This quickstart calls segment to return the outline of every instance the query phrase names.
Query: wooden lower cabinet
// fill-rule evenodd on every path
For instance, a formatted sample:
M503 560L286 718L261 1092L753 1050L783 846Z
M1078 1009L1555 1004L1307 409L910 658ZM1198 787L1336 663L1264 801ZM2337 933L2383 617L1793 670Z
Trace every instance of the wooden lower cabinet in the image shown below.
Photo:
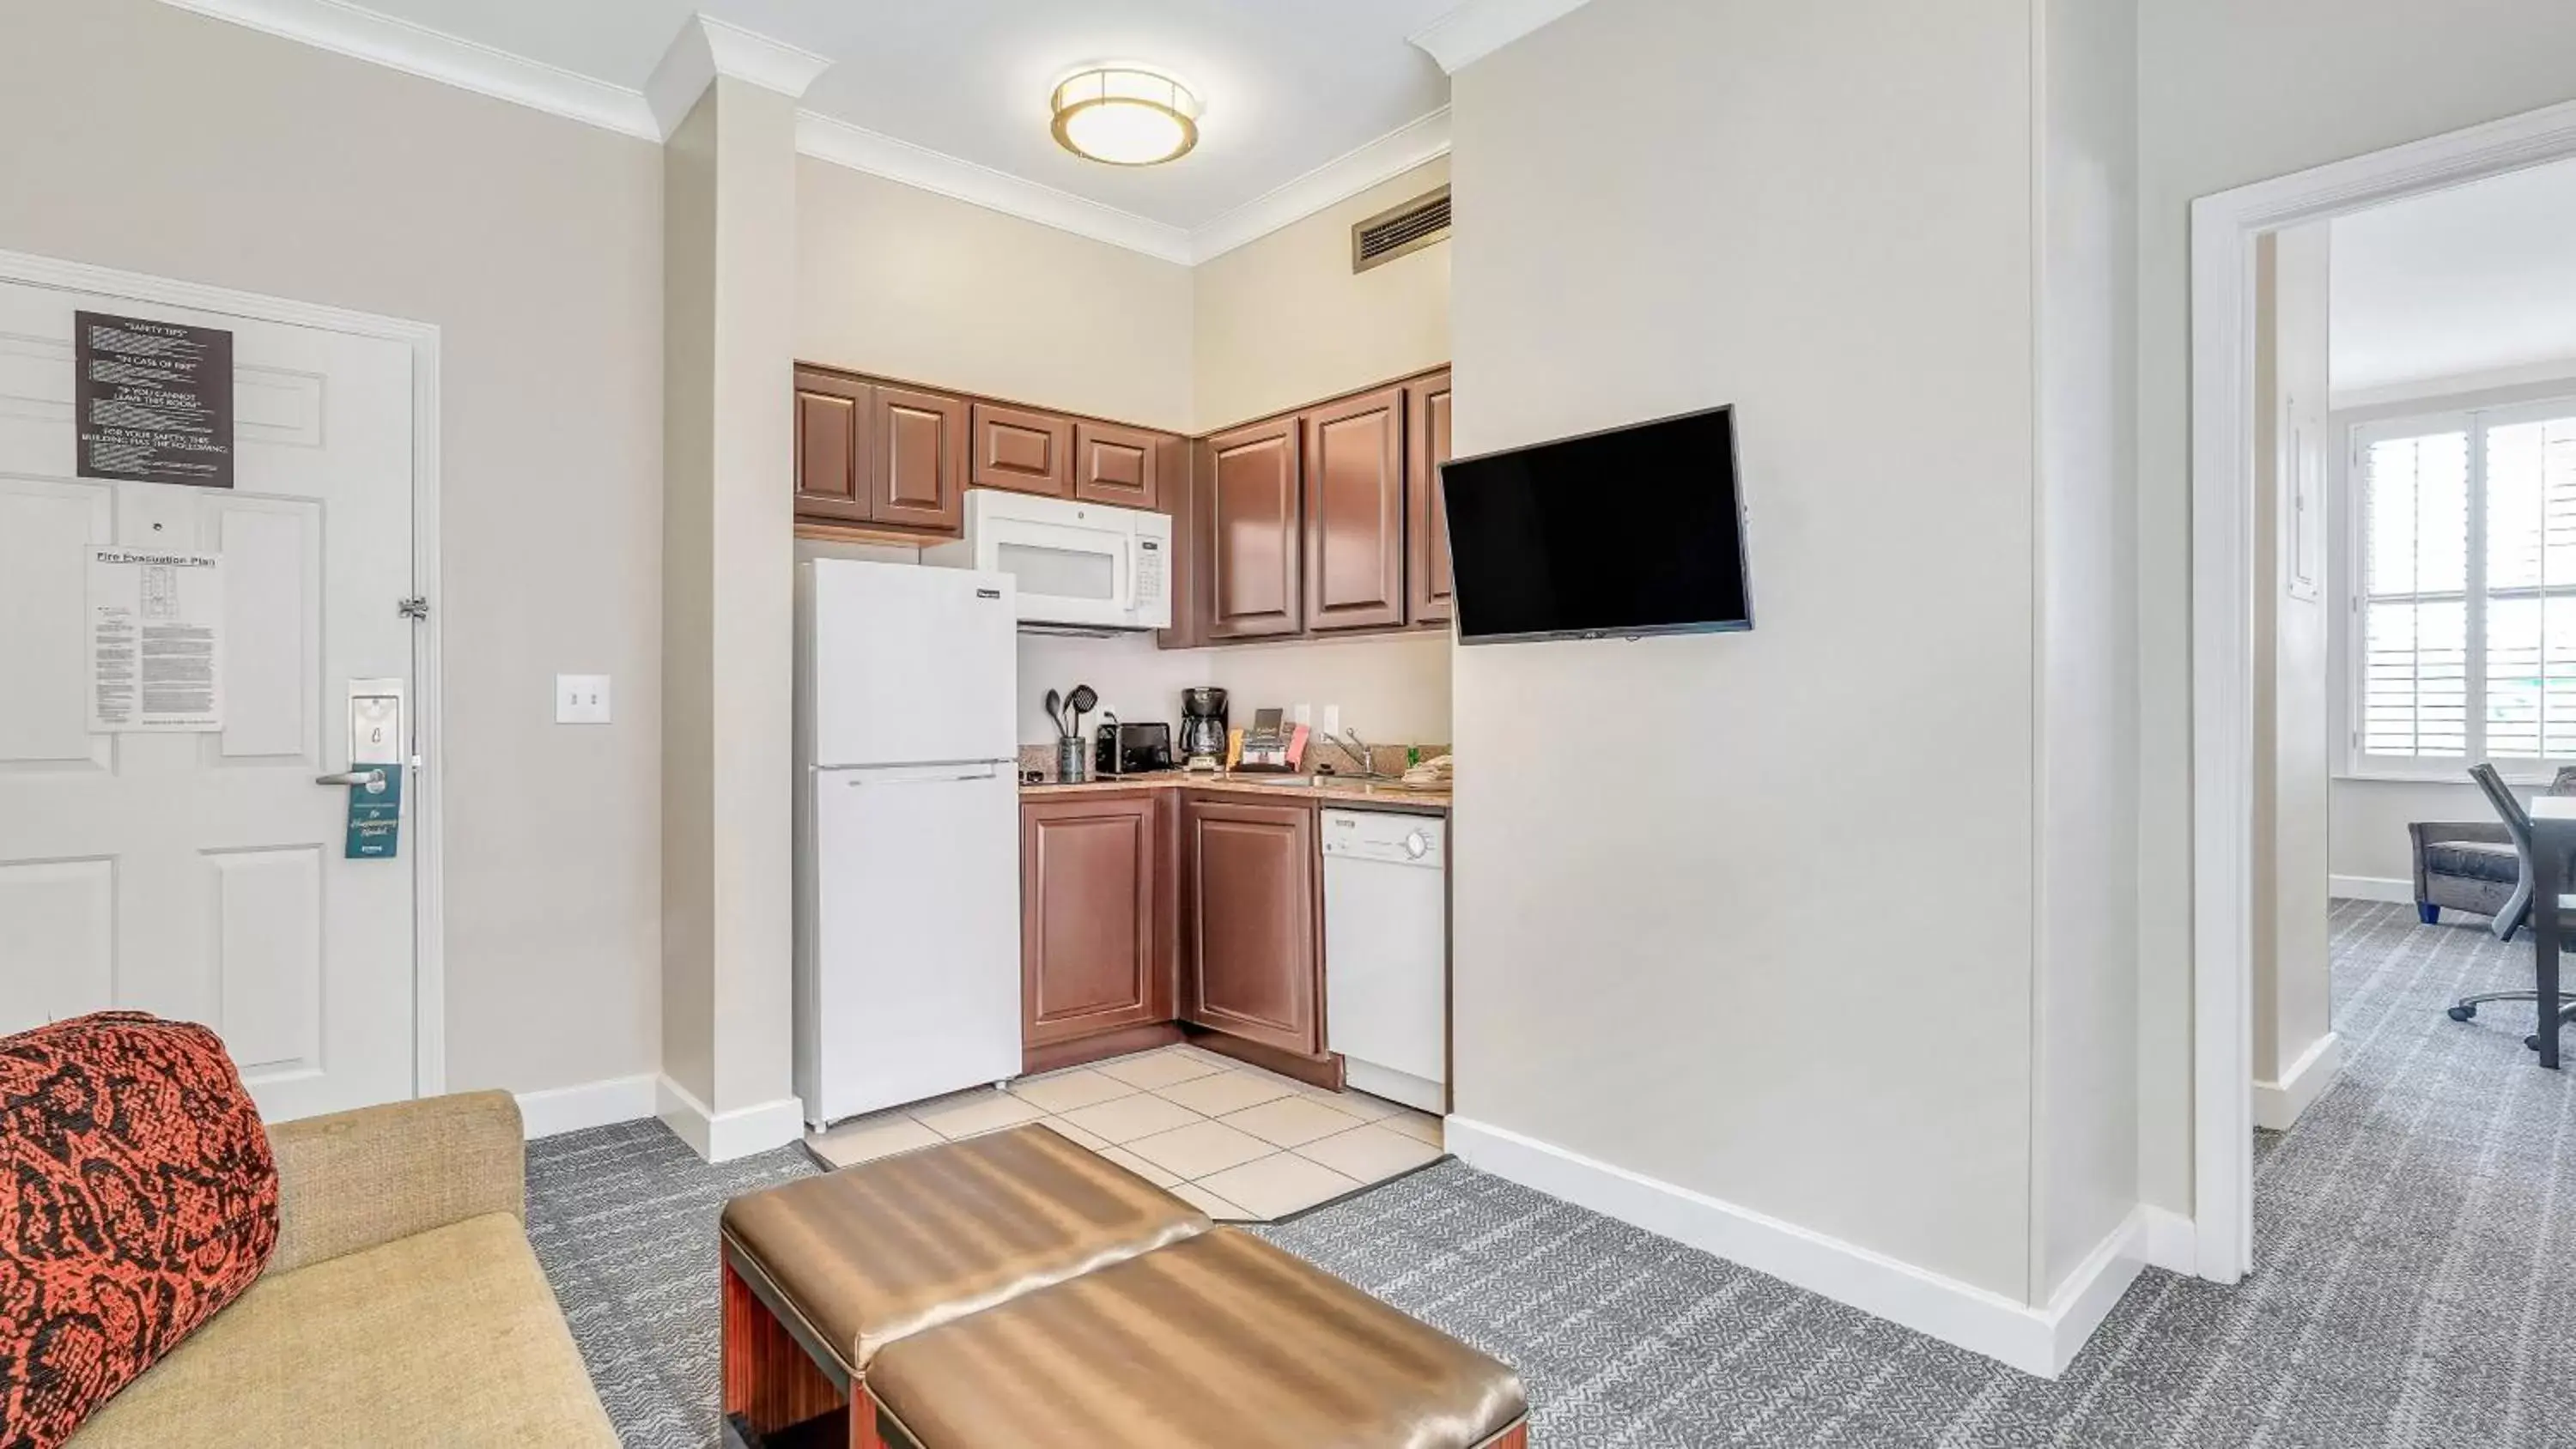
M1192 797L1183 804L1180 851L1186 881L1182 1018L1200 1026L1310 1057L1323 1052L1322 969L1320 945L1320 868L1314 808Z
M1167 800L1154 791L1114 795L1073 795L1022 802L1023 1048L1031 1048L1172 1020L1176 1014L1170 961L1171 881Z

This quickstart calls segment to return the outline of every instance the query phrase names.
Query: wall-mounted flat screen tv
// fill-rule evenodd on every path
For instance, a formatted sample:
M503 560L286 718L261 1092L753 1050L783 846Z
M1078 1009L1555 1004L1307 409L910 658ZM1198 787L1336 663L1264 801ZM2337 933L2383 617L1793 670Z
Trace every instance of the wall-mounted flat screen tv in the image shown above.
M1457 618L1462 643L1743 630L1752 627L1731 407L1720 408L1451 462L1442 468Z

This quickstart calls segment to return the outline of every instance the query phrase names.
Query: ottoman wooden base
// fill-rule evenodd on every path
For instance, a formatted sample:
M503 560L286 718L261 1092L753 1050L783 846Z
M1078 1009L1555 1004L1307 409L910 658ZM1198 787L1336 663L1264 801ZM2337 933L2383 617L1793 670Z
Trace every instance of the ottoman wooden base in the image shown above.
M722 1265L721 1411L767 1442L803 1426L811 1426L799 1437L813 1442L826 1419L846 1419L846 1426L828 1442L854 1449L884 1449L874 1405L863 1384L839 1380L778 1316L737 1267L729 1251Z

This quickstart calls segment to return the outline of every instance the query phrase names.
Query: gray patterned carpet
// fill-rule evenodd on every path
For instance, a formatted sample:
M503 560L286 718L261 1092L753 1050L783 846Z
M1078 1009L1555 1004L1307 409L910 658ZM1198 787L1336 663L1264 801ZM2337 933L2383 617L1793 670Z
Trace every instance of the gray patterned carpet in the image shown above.
M2451 996L2527 979L2528 950L2500 946L2475 925L2418 928L2409 907L2340 902L2334 912L2336 1019L2347 1049L2345 1073L2290 1133L2257 1140L2257 1272L2233 1290L2149 1270L2062 1381L2034 1380L1697 1252L1449 1162L1266 1231L1285 1247L1518 1366L1533 1393L1537 1443L1549 1446L2104 1446L2567 1446L2576 1439L2576 1083L2530 1066L2527 1010L2455 1026L2439 1014ZM809 1171L798 1149L711 1170L654 1123L539 1142L531 1151L532 1235L610 1407L631 1445L699 1449L714 1442L714 1286L709 1245L715 1208L735 1191Z

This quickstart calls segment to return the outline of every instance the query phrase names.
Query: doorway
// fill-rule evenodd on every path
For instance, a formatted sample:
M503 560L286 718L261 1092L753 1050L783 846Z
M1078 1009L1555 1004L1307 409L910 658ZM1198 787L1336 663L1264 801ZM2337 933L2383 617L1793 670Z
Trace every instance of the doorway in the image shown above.
M2267 238L2383 204L2576 156L2576 104L2552 108L2203 198L2194 204L2192 222L2193 881L2195 1254L2198 1276L2232 1284L2252 1262L2254 1009L2251 989L2258 773L2256 761L2257 445L2267 424L2257 411L2258 266Z
M432 1093L444 1088L438 937L437 629L425 606L436 571L436 330L422 326L28 256L0 254L0 671L10 682L0 694L0 1033L110 1008L206 1023L221 1035L265 1117L281 1120ZM198 389L215 410L189 483L134 476L188 473L186 446L142 460L82 444L77 376L96 388L133 379L177 327L199 368L230 366L229 381ZM380 830L359 847L349 801L390 791L403 798L389 849ZM149 395L125 400L129 418L159 406Z

